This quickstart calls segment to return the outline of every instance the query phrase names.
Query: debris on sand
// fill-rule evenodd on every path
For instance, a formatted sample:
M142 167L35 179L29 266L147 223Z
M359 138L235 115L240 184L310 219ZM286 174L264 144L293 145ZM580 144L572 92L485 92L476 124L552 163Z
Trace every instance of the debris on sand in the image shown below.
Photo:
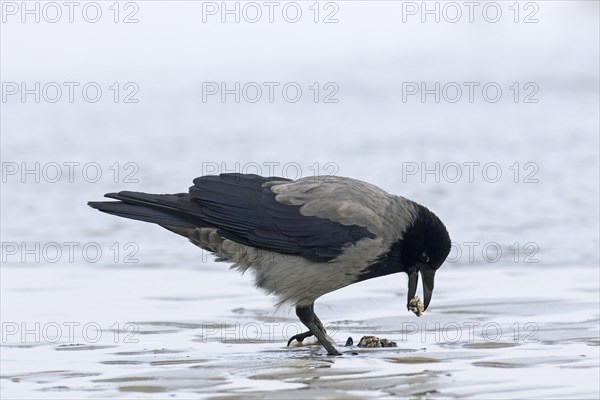
M381 339L375 336L363 336L358 343L358 347L372 348L379 347L397 347L397 343L384 338L385 339Z

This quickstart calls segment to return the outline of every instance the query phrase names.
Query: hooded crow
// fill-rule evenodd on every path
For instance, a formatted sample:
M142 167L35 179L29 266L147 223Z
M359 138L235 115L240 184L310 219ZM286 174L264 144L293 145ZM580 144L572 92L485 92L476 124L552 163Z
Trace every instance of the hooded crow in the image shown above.
M450 252L451 243L447 230L439 218L425 207L403 197L389 194L375 186L355 179L340 177L307 177L296 180L247 174L229 173L216 176L203 176L195 179L187 194L154 194L126 191L104 195L119 201L89 202L90 206L103 212L131 219L155 223L190 240L194 244L216 255L218 261L226 261L242 272L249 270L254 273L256 286L279 297L279 305L290 304L296 306L296 314L309 331L293 336L288 343L314 335L331 356L340 354L326 337L323 325L314 312L314 303L320 296L360 281L401 272L407 273L409 277L407 307L416 294L419 273L423 281L424 309L428 307L433 291L435 274Z

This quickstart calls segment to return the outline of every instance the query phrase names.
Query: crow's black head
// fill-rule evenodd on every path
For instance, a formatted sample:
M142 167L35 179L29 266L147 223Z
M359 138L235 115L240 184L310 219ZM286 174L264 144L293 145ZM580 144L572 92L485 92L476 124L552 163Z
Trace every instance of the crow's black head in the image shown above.
M450 238L445 226L435 214L423 206L417 205L418 212L414 221L407 229L403 235L402 240L398 242L399 247L400 262L411 271L411 267L414 268L420 265L435 270L440 267L447 257L451 249L451 243Z
M417 212L415 218L405 231L401 240L395 243L392 249L396 254L397 261L409 276L408 303L415 296L419 272L423 280L424 304L426 310L430 302L434 285L435 271L443 264L451 249L451 243L449 235L444 225L437 216L425 207L417 204Z
M401 238L392 244L388 252L381 256L360 275L359 280L363 280L400 272L406 272L409 276L408 302L415 297L418 282L419 272L423 280L424 304L426 310L430 302L433 289L436 270L443 264L451 249L451 243L449 235L444 225L437 216L425 207L411 201L416 211L413 215Z

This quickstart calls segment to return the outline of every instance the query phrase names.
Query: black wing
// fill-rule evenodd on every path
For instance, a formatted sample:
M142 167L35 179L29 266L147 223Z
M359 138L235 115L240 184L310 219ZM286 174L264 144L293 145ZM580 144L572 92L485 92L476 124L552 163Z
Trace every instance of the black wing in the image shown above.
M220 235L236 242L257 248L287 254L301 256L312 261L321 262L329 261L341 255L343 246L356 243L359 239L376 237L368 229L354 225L344 225L327 219L301 215L299 206L282 204L277 201L273 192L268 188L263 188L263 183L271 181L290 181L284 178L274 177L269 178L248 174L222 174L218 176L205 176L196 178L188 194L168 195L156 195L133 192L122 192L106 196L120 200L128 206L127 215L115 211L115 202L89 203L92 207L114 214L130 218L159 223L163 225L207 227L217 228ZM102 204L113 204L111 211L102 206ZM144 214L144 208L150 209L153 215Z
M222 175L196 178L189 192L191 200L200 206L203 212L203 219L211 226L217 227L222 236L240 243L267 250L288 254L299 255L314 261L328 261L340 255L344 246L348 244L353 244L363 238L372 238L376 236L363 227L353 225L349 226L318 217L304 216L300 213L300 206L282 204L276 201L274 193L268 188L263 188L263 183L271 181L289 181L283 178L267 178L256 175L238 174L220 174Z

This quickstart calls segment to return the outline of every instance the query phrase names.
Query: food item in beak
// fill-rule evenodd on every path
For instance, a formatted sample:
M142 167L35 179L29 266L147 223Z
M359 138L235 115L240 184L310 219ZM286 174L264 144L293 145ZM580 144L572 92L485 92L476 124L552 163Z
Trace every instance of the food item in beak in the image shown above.
M409 310L413 312L415 315L419 317L424 313L425 309L424 305L419 296L416 296L410 300L409 305Z

